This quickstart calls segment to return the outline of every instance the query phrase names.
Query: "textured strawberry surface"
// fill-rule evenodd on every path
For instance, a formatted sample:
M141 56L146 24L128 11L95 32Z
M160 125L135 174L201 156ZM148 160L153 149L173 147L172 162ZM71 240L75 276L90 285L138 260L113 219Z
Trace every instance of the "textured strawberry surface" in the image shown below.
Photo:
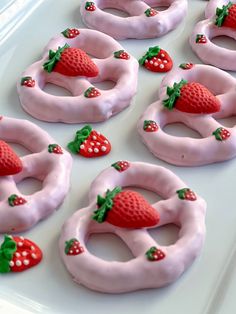
M84 51L78 48L74 48L70 47L64 50L61 54L60 60L57 62L53 70L54 71L67 76L80 76L93 77L97 76L99 71L96 65L95 64Z
M142 195L134 191L129 190L125 190L117 194L113 199L113 204L112 209L107 212L106 221L116 226L127 228L141 228L153 226L159 223L159 215L157 211L144 199Z
M236 28L236 4L232 4L228 10L228 14L225 18L223 24L224 27Z
M11 175L18 173L22 170L23 167L20 158L19 158L8 144L1 140L0 141L0 176Z
M192 83L188 83L182 87L181 86L180 97L176 100L175 104L175 108L181 111L189 113L207 114L214 113L220 111L220 103L218 99L204 86L199 83L193 82Z

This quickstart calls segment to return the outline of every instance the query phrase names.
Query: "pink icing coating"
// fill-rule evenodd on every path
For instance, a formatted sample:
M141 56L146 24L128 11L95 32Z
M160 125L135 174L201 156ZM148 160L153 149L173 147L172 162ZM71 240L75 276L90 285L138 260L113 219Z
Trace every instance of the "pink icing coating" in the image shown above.
M77 211L63 226L59 242L60 255L68 270L73 277L74 281L91 289L109 293L119 293L148 288L156 288L169 284L177 279L192 263L199 254L203 244L205 235L205 216L206 204L204 200L198 196L196 201L186 201L178 198L176 191L187 186L179 178L170 171L160 166L139 162L131 162L129 168L123 172L119 172L112 167L105 169L92 183L89 196L89 206ZM135 186L150 190L158 194L164 199L152 205L160 214L160 222L154 228L170 223L174 223L180 227L179 237L175 244L168 246L161 246L150 236L147 229L125 229L114 226L106 222L100 224L90 218L96 208L96 198L98 194L104 195L107 189L112 189L116 186L128 187ZM127 262L105 261L91 254L86 248L86 241L91 233L106 233L114 233L124 241L132 252L135 258ZM75 237L85 249L84 253L74 256L65 255L65 241ZM155 262L148 261L145 256L145 252L152 246L156 246L163 251L166 256L163 260Z
M221 47L213 43L210 39L220 36L227 36L236 39L236 30L226 27L221 26L221 27L216 26L215 23L216 15L215 15L217 7L221 7L228 4L229 0L221 0L219 1L211 0L206 7L205 14L208 19L198 22L194 28L189 40L191 46L193 50L197 55L204 63L213 65L219 68L226 70L236 71L236 65L235 61L236 57L236 52L232 50ZM207 42L203 44L196 43L196 37L199 33L206 37ZM233 0L232 3L236 3L236 0Z
M33 153L20 158L23 164L23 170L18 174L11 176L0 176L0 232L17 232L29 229L39 221L43 219L53 212L63 201L69 189L70 174L72 163L72 159L69 153L63 150L63 154L48 153L48 145L55 142L46 132L34 124L26 120L10 118L4 116L0 121L0 138L7 142L17 143L23 146ZM17 184L27 178L35 178L42 181L42 189L30 195L24 195L17 189ZM19 195L27 200L25 204L18 206L11 207L8 203L8 197L13 194Z
M197 166L227 160L236 156L236 127L226 129L231 133L229 138L223 142L216 140L212 133L218 128L223 126L214 119L226 118L236 114L236 109L235 105L236 97L236 80L226 72L211 66L203 65L195 65L187 71L177 67L164 77L160 87L160 99L149 106L140 119L138 123L138 131L143 141L154 155L172 164L183 166ZM198 82L207 87L211 92L217 96L221 104L221 111L211 115L189 114L173 109L171 112L162 105L162 101L167 98L166 91L167 86L173 86L174 82L178 82L182 79L186 79L189 82ZM197 139L186 137L177 137L166 133L162 130L166 124L181 122L190 128L197 131L203 138ZM143 124L145 120L155 120L159 127L158 132L148 133L143 130Z
M35 81L35 87L31 88L23 86L18 82L17 87L22 107L30 114L38 119L51 122L80 123L85 122L96 122L105 120L116 114L129 105L137 89L138 61L130 55L128 60L119 59L114 57L113 53L123 49L121 45L109 36L97 31L85 29L79 29L80 34L74 38L66 38L61 34L51 39L45 49L41 60L33 64L23 72L22 77L31 76ZM68 77L55 72L47 73L42 66L48 58L48 52L50 49L55 50L60 46L61 48L66 42L72 47L77 47L94 56L92 59L99 69L99 76L92 78L86 78L81 76L73 77ZM88 98L84 97L84 92L95 83L103 82L108 80L115 83L114 87L108 90L100 90L101 95L94 98ZM65 88L71 92L72 96L62 97L48 94L42 90L46 83L52 83Z
M95 0L93 1L96 7L96 11L90 12L85 9L86 0L82 1L80 10L83 21L87 26L101 31L117 39L135 38L138 39L151 38L160 37L176 27L183 19L187 12L187 0L181 0L124 0L115 1L107 0ZM155 7L156 6L170 6L166 10L158 12L155 16L148 17L143 13L151 7ZM130 17L120 17L101 10L105 8L112 8L124 11L128 13Z

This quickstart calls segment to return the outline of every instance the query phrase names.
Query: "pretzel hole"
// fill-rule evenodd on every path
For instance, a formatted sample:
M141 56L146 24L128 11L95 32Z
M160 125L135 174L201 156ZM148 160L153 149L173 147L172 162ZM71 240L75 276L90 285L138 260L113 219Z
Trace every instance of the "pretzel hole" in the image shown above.
M108 80L101 82L93 82L93 84L97 89L102 90L110 90L114 88L116 84L115 82Z
M57 96L65 97L70 96L70 97L73 96L71 92L67 89L63 87L50 83L46 83L44 87L43 86L43 91L49 94Z
M221 47L231 50L235 51L236 49L236 41L232 38L231 37L222 35L223 36L218 36L211 39L212 42L216 45L220 47Z
M17 187L21 194L22 193L24 195L31 195L37 192L38 191L42 190L42 182L39 180L35 178L33 178L29 177L31 178L26 178L23 180L17 183Z
M148 229L148 231L151 237L160 245L164 246L168 246L174 244L178 240L179 236L178 236L180 228L173 224L169 224L153 229Z
M108 261L117 261L124 262L133 259L133 256L131 252L124 242L117 236L113 234L107 233L102 234L90 235L90 236L87 243L87 247L91 254Z
M163 131L168 134L173 136L180 137L201 138L200 134L194 130L185 125L181 123L172 123L164 126Z
M28 149L23 146L19 144L14 143L10 143L6 141L7 143L14 151L19 157L21 157L31 154L32 152L28 150Z
M102 8L103 11L110 14L120 17L125 18L130 16L129 13L123 10L114 8Z
M163 11L164 11L168 9L169 7L169 5L165 5L161 6L150 6L157 11L160 11L158 12Z
M229 117L228 118L216 119L215 120L225 127L231 128L235 126L236 124L236 114L235 116Z

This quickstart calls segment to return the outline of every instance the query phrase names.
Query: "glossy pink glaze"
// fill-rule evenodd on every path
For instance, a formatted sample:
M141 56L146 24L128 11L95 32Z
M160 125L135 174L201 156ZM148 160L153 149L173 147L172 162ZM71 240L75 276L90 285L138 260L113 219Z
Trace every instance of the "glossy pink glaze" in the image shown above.
M0 138L7 142L17 143L28 149L32 153L22 157L23 170L18 174L10 176L0 176L0 232L4 233L9 231L9 233L23 231L29 229L39 221L43 219L53 212L63 201L69 189L70 175L72 163L72 159L70 155L67 151L63 150L63 154L48 153L48 145L56 143L46 132L34 124L26 120L10 118L4 116L0 121ZM27 178L34 178L42 181L42 189L30 195L24 195L17 189L17 184ZM23 205L11 207L8 203L8 196L15 194L26 199L27 202Z
M127 170L120 172L112 167L105 169L92 183L89 196L89 206L77 211L63 226L59 242L60 255L67 269L71 274L74 281L91 289L108 293L120 293L149 288L157 288L169 284L177 279L193 262L200 253L205 238L205 216L206 204L204 200L198 196L196 201L186 201L178 198L176 191L187 186L179 178L170 171L162 167L140 162L132 162ZM134 186L153 191L164 199L152 205L160 215L160 222L154 228L171 223L180 226L179 238L172 246L161 246L150 236L147 229L125 229L114 226L106 222L98 223L90 218L96 208L96 199L98 194L104 195L107 189L112 189L116 186L127 187ZM124 241L134 255L134 259L124 262L106 261L91 254L85 246L90 233L115 233ZM75 237L85 249L84 253L74 256L65 255L65 241ZM154 262L147 260L145 253L151 246L155 246L163 251L166 255L164 259Z
M208 4L205 11L206 20L201 21L197 23L190 37L190 44L193 50L197 55L204 63L213 65L217 67L225 70L236 71L236 61L235 63L236 55L236 51L224 48L217 45L212 42L212 38L219 36L227 36L232 38L236 41L236 30L224 26L219 27L215 25L216 15L215 15L217 6L218 7L222 8L223 5L227 5L229 1L222 0L214 1L216 0L211 0ZM196 43L196 37L199 33L206 37L207 42L203 44ZM233 0L232 3L236 3L236 0Z
M22 77L31 76L36 82L35 87L31 88L27 87L21 85L19 79L17 86L22 108L37 119L52 122L78 123L87 122L97 122L105 120L118 113L130 104L137 88L138 63L136 59L130 55L129 60L118 59L113 56L114 51L123 50L122 46L112 38L97 31L85 29L79 29L80 34L76 37L71 39L66 38L61 34L51 39L45 49L41 60L33 64L23 72ZM50 49L55 50L60 46L61 48L66 42L72 47L80 48L89 54L96 57L92 59L99 69L99 76L92 78L88 78L80 76L74 77L68 77L55 72L49 73L43 69L43 65L48 58L48 53ZM105 82L103 81L111 81L115 83L115 86L107 90L100 90L101 95L94 98L88 98L84 97L84 92L95 83ZM72 96L62 97L48 94L42 90L47 83L51 83L63 87L71 92Z
M96 11L87 11L85 8L86 0L84 0L81 5L80 10L83 21L88 27L96 29L105 33L117 39L135 38L138 39L151 38L160 37L176 27L183 19L187 12L187 0L181 0L124 0L113 1L109 0L95 0L93 1L96 7ZM156 6L169 6L166 10L158 12L155 16L147 17L144 12L151 7L155 7ZM128 13L130 17L122 17L111 14L102 10L105 8L111 8L120 10Z
M160 99L149 106L140 119L138 123L138 131L143 141L152 153L159 158L164 160L169 163L181 166L195 166L213 163L230 159L236 156L236 127L230 128L226 127L232 135L225 141L217 141L212 134L216 129L223 126L214 119L226 118L236 114L236 80L226 72L211 66L203 65L194 65L192 69L186 70L179 68L175 68L164 77L160 87ZM162 101L168 97L166 93L167 86L173 86L174 82L179 82L182 78L190 82L198 82L207 87L211 92L217 96L221 104L221 108L220 112L210 115L192 114L185 113L174 109L171 111L167 109L162 105ZM186 137L178 137L165 133L163 129L165 125L179 122L198 132L203 138L197 139ZM155 120L159 127L157 132L150 133L143 131L143 124L145 120Z

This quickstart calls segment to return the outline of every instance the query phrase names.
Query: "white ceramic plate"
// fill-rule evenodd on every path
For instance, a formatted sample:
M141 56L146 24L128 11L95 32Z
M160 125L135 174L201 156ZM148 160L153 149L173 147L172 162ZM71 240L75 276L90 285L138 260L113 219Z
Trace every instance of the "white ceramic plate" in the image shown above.
M71 177L71 189L64 203L58 211L29 231L21 234L37 242L44 252L44 258L41 264L27 272L0 276L0 314L53 313L83 313L90 314L126 313L171 314L175 313L194 314L231 314L236 313L234 297L236 290L236 248L235 244L236 238L235 224L236 220L235 200L236 172L236 160L203 167L189 168L171 166L153 157L140 140L136 130L136 124L139 117L149 104L156 99L159 85L163 75L151 73L140 68L138 92L130 107L106 122L92 125L98 130L108 136L113 145L113 151L104 158L89 160L74 155L73 171ZM188 271L174 284L165 288L141 291L120 295L108 295L94 292L74 283L61 262L58 251L58 239L63 222L77 209L87 205L87 197L91 181L103 169L119 159L150 162L165 166L175 172L194 190L207 200L208 206L206 221L207 229L207 238L202 254ZM37 8L23 10L25 18L15 21L14 28L9 28L7 33L0 43L0 97L1 107L0 114L13 117L29 119L46 130L64 147L72 139L75 132L81 125L52 124L35 120L21 109L16 91L16 81L27 66L38 59L43 48L51 37L68 27L84 27L79 16L79 0L48 0L46 1L37 1ZM184 61L199 62L198 58L193 54L188 43L189 34L196 22L203 18L203 12L206 2L201 0L190 0L188 17L177 29L160 39L146 40L128 40L121 42L126 50L138 58L151 46L158 45L167 50L173 58L176 67ZM114 259L123 261L131 258L130 252L116 236L100 235L89 240L89 249L96 254L110 260ZM177 228L171 227L152 232L152 236L162 243L172 243L177 237ZM194 132L179 125L167 127L167 132L185 135L197 136ZM19 187L26 193L38 189L41 185L33 180L28 180ZM63 95L68 93L61 89L48 86L47 91ZM231 40L223 40L215 41L235 49L235 43ZM143 193L151 201L157 198L151 193ZM234 125L235 119L224 120L225 125ZM26 152L16 147L21 154ZM27 2L21 1L22 5Z

